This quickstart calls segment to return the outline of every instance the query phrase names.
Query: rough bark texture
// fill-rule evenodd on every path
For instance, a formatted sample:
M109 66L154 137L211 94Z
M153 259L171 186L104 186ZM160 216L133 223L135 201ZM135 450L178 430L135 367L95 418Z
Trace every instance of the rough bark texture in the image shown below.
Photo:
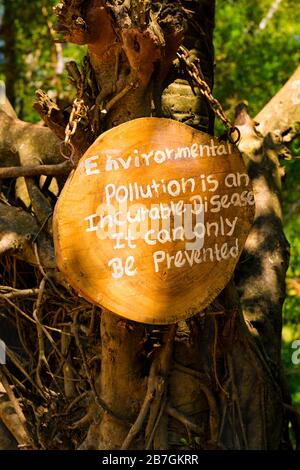
M92 368L80 343L77 307L71 306L72 322L62 324L74 336L78 354L82 357L86 380L91 394L88 415L73 425L87 430L75 444L78 448L115 449L123 448L172 449L192 448L209 449L276 449L290 445L287 430L289 416L285 412L284 402L289 402L280 363L281 310L284 297L285 276L288 260L288 246L283 233L280 203L280 176L279 157L286 152L283 143L274 137L272 124L268 123L268 133L260 134L245 109L240 109L236 121L242 136L240 144L255 189L256 201L256 219L235 276L219 298L207 309L188 321L162 328L123 321L110 312L102 311L100 337L97 336L97 315L84 306L92 318L89 328L96 340L95 355L101 357L101 368ZM203 73L209 84L213 85L213 50L214 2L207 0L168 2L80 0L63 0L56 9L60 30L70 42L88 45L88 54L80 72L73 63L67 67L80 96L88 107L88 117L82 120L72 141L78 157L102 131L127 120L150 115L171 117L199 129L213 131L213 116L208 106L190 86L173 63L178 46L182 41L200 61ZM2 253L13 253L42 269L43 276L34 312L39 341L39 363L37 367L36 394L43 396L48 393L41 382L41 364L46 365L42 337L46 333L39 320L45 307L41 299L47 294L44 283L63 282L55 271L51 240L51 204L38 183L28 169L25 180L32 214L1 203L0 229ZM57 137L50 137L49 129L25 124L1 112L0 118L7 130L0 135L1 166L22 167L61 162L57 148ZM62 140L69 116L63 113L40 91L36 107L51 130ZM65 353L72 350L64 345L63 365L64 379L69 386L76 374L74 355ZM299 115L299 103L291 111L288 103L287 120L275 123L283 136ZM38 258L36 250L37 243L30 244L28 234L35 234L42 225L38 240ZM63 319L67 317L70 295L64 294ZM65 386L66 394L74 400L74 388ZM263 110L258 117L263 122L266 117ZM24 154L21 142L30 147ZM1 297L8 303L7 294L5 290ZM50 441L54 448L63 445Z

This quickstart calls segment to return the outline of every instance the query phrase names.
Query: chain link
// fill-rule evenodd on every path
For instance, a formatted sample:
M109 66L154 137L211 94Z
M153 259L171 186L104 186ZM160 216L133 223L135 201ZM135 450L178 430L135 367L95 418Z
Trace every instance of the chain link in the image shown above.
M66 127L65 132L65 138L64 142L65 144L69 144L72 136L75 134L78 125L83 118L86 118L87 114L87 108L85 104L83 99L75 98L72 109L69 119L69 121Z
M190 53L184 46L180 46L177 56L181 62L185 65L185 68L188 74L191 78L193 82L197 87L202 95L206 98L210 106L213 111L219 118L227 129L229 138L232 142L236 144L240 139L240 133L238 129L231 124L224 111L220 103L212 94L211 90L209 86L205 80L203 75L201 69L197 66L195 61L191 61L191 57ZM237 133L237 139L234 141L232 137L233 133ZM198 63L199 63L199 59L196 59Z
M65 138L61 145L61 153L64 158L68 160L74 165L74 161L73 160L75 152L75 149L71 141L71 137L74 135L81 120L87 117L88 108L85 104L83 99L76 97L73 103L72 110L70 114L69 121L65 129ZM65 148L69 148L69 153L66 153Z

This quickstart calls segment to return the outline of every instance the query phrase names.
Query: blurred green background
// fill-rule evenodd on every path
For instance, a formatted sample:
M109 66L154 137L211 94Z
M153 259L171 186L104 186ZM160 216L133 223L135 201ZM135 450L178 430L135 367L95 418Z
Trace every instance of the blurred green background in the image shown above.
M300 0L217 0L216 11L215 48L215 58L216 66L214 95L219 99L230 117L233 117L235 105L241 101L246 101L253 117L285 83L299 63L300 53ZM54 44L53 17L51 8L57 0L0 0L0 79L6 80L7 91L20 118L32 122L39 121L39 116L33 111L32 106L36 89L41 88L49 91L50 95L62 104L68 100L74 93L67 81L64 63L71 59L80 61L85 52L84 48L66 44ZM300 339L300 161L300 139L296 139L292 146L292 159L283 163L286 169L286 174L283 193L283 204L285 216L285 231L291 246L291 259L287 281L287 297L284 307L284 318L282 354L285 368L292 391L295 404L300 407L300 365L293 365L291 359L293 351L292 346L293 339ZM217 133L222 130L217 125Z
M233 118L235 105L242 100L249 105L250 114L254 117L287 81L300 62L300 0L217 0L215 39L215 60L216 64L214 93L220 100L229 115ZM287 296L284 306L283 319L284 323L282 335L282 357L295 405L300 407L300 365L292 364L292 344L295 339L300 340L300 138L292 143L292 159L281 163L285 166L286 174L283 186L283 205L285 220L285 232L291 248L291 257L287 280Z

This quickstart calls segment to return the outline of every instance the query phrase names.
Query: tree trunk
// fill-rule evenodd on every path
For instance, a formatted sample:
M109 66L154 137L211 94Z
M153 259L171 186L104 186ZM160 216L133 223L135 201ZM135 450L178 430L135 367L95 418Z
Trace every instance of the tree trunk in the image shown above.
M244 108L238 111L236 123L242 135L240 146L255 188L256 214L254 225L234 277L219 297L204 311L187 320L174 325L159 327L122 320L111 312L102 310L100 337L97 347L101 358L101 371L89 379L92 390L89 416L93 416L87 436L80 445L80 449L224 449L276 449L290 445L287 429L288 417L283 404L290 401L284 381L280 360L281 312L285 288L285 274L288 262L288 246L283 233L280 203L280 171L278 158L284 151L283 144L275 142L271 134L260 135ZM88 45L88 54L80 74L74 64L69 65L69 72L89 109L88 122L81 123L72 141L78 159L101 132L128 120L144 116L170 117L212 134L214 117L206 101L193 91L178 69L173 64L178 47L182 42L191 52L191 56L200 59L203 75L212 88L213 82L213 48L214 2L207 0L144 2L137 1L107 2L100 0L65 0L56 7L60 28L68 41ZM40 92L36 107L48 125L59 138L63 139L66 117ZM26 177L27 187L30 194L30 179Z

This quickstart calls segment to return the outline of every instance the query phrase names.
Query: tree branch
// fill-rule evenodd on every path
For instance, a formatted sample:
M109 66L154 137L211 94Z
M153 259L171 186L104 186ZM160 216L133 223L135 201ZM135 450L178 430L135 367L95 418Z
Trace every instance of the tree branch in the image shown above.
M254 223L245 245L243 254L238 265L235 276L241 299L244 316L250 327L251 334L255 332L260 338L265 351L276 367L280 365L281 334L282 320L282 306L285 296L285 274L288 266L289 256L289 246L284 234L282 224L281 195L281 179L278 155L281 144L275 145L269 134L264 137L258 132L254 122L249 116L245 107L241 107L235 123L241 134L239 148L242 153L252 181L255 196L256 208ZM261 111L260 116L265 116L268 120L266 111ZM266 128L271 129L272 125L266 121ZM285 123L290 123L289 118ZM276 126L276 114L274 120ZM281 119L285 119L282 114Z
M38 124L32 124L26 123L9 115L0 108L0 167L25 166L29 167L36 166L43 164L48 165L57 164L64 161L59 148L60 142L50 129Z

